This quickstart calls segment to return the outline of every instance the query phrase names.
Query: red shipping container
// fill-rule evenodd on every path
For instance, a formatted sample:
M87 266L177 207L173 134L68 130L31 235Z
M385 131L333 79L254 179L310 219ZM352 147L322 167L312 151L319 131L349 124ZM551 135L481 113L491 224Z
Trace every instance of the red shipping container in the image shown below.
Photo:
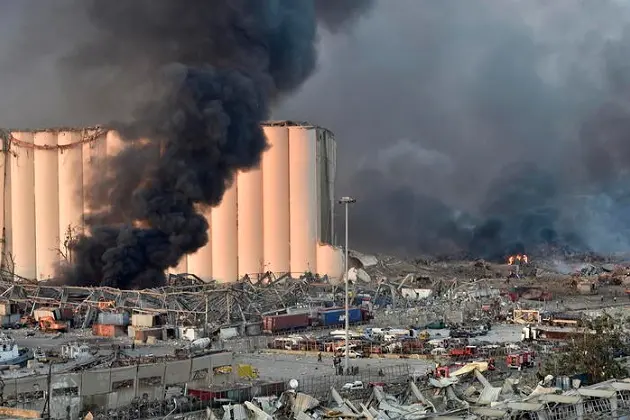
M116 337L125 336L126 334L123 327L118 326L114 325L102 324L93 324L92 328L92 332L94 336L111 337Z
M310 315L307 313L302 313L298 314L291 314L267 316L263 317L263 332L267 333L271 333L288 330L305 328L310 325Z
M74 311L73 309L69 307L64 307L66 308L61 308L60 313L61 311L61 320L67 321L75 319L74 318Z

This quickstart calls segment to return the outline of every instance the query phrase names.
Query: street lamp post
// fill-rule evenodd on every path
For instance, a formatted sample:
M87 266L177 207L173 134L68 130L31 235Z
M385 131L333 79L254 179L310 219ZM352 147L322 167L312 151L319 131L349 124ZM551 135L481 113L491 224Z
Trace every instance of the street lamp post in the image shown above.
M345 259L344 263L345 283L345 343L344 366L344 374L348 375L349 367L349 277L349 250L348 246L349 242L348 225L349 205L356 202L355 198L347 197L343 197L338 201L345 206Z

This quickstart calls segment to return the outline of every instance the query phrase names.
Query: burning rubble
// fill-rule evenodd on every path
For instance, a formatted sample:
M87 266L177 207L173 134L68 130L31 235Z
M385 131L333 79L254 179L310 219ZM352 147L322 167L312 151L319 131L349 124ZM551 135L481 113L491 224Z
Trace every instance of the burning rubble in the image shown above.
M529 263L529 259L527 255L525 254L517 254L515 255L510 255L507 259L507 264L510 265L515 265L527 264Z

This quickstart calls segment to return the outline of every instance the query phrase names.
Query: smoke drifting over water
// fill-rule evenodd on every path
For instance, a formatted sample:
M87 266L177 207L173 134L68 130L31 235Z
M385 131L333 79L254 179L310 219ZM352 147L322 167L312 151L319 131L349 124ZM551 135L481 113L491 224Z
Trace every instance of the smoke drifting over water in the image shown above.
M317 19L321 16L335 29L356 15L350 9L336 10L314 5L312 0L219 0L211 1L143 0L114 2L107 0L83 0L39 9L40 3L24 9L47 23L46 29L62 28L68 11L73 19L79 18L81 45L71 44L58 63L59 78L72 95L85 95L84 87L98 104L85 103L102 117L116 115L116 98L132 97L120 106L132 112L119 122L109 124L119 131L129 146L118 156L106 162L107 174L94 188L90 205L101 210L87 219L89 235L80 237L73 249L74 265L66 269L62 276L67 283L131 288L152 287L164 283L164 270L175 265L183 255L193 252L208 242L208 223L198 211L200 206L218 205L237 170L258 166L266 141L260 123L268 118L270 106L280 97L297 89L316 69ZM353 2L359 12L365 11L360 2Z
M504 0L377 1L371 13L344 40L323 38L322 70L275 112L276 116L313 120L332 129L340 140L338 194L356 196L350 219L351 247L373 252L463 255L497 259L516 252L630 251L630 29L630 2L607 0L597 2Z

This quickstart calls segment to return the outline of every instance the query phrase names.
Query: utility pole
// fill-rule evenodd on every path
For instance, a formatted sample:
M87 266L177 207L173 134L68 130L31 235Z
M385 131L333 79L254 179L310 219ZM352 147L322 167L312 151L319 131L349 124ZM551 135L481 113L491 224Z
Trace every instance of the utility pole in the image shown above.
M49 364L49 368L47 376L47 388L45 392L45 397L44 406L41 415L41 419L51 419L51 413L50 406L52 395L52 367L53 363L52 362Z
M344 374L347 375L349 371L349 277L349 236L348 232L349 206L357 201L353 198L349 197L342 197L338 202L345 205L345 259L344 263L345 283L345 344L344 367Z
M204 333L204 337L208 337L208 326L209 318L208 320L209 314L209 297L207 293L205 296L205 303L204 330L203 328Z
M228 325L229 324L231 323L231 295L229 291L228 290L226 297L226 303L227 321L226 319Z

